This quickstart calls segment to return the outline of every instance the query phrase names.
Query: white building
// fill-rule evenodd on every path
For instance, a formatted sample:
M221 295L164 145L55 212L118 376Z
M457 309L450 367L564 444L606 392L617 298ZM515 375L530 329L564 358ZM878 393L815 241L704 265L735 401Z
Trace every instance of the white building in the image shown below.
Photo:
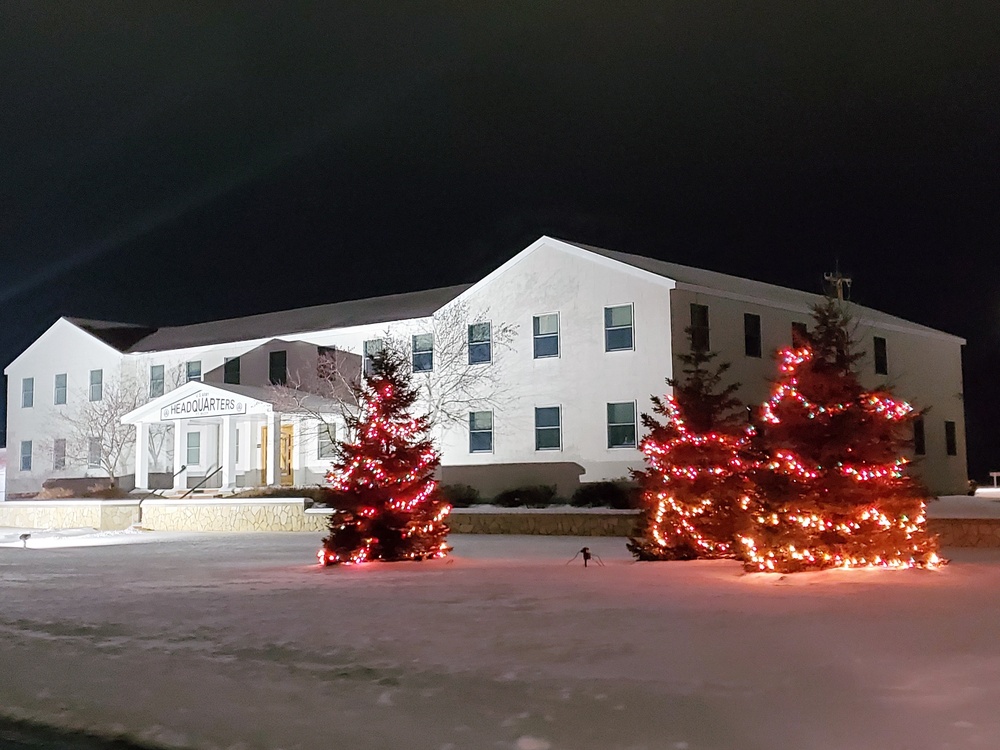
M566 494L579 482L623 477L641 463L639 414L648 409L650 395L664 393L677 353L690 348L684 328L694 325L731 369L746 404L765 401L776 370L770 353L791 342L793 325L806 323L820 296L755 281L542 237L478 283L156 330L105 322L61 318L8 367L8 496L36 493L44 480L107 476L100 468L100 441L86 439L67 417L126 392L137 407L117 412L142 438L125 452L118 472L126 485L191 487L200 482L224 488L262 484L311 484L323 481L331 448L324 424L343 427L338 415L342 392L291 403L271 382L308 383L325 353L336 351L343 372L357 372L367 354L388 338L410 349L418 380L434 387L441 416L442 481L473 483L486 494L528 483L555 483ZM914 441L924 477L935 492L964 492L967 483L961 361L963 339L868 308L851 304L858 342L869 354L863 366L868 385L886 382L918 408L927 410Z

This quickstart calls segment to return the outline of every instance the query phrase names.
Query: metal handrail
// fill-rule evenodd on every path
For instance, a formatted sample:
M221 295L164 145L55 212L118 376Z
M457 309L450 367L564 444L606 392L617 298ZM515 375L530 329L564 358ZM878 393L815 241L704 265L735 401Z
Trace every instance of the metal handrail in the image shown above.
M194 491L198 489L203 485L211 478L223 470L223 466L219 465L216 469L207 474L198 484L191 488L178 499L183 499L189 496Z
M144 500L157 494L158 490L151 490L140 499L137 507L138 509L138 516L137 523L141 524L142 520L142 504ZM179 470L172 475L171 479L175 479L179 474L186 470L187 466L186 465L182 465Z

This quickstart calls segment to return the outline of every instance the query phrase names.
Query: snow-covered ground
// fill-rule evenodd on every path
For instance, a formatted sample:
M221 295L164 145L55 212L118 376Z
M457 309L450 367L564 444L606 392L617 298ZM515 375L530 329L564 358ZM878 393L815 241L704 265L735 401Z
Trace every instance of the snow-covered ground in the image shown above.
M953 550L952 564L939 572L835 571L794 576L744 575L734 562L632 563L621 538L453 536L453 557L432 562L321 569L313 563L317 534L170 535L151 532L127 537L143 544L0 549L0 714L136 737L168 746L203 748L431 748L749 750L997 748L1000 737L1000 550ZM606 565L565 564L584 544L594 549Z

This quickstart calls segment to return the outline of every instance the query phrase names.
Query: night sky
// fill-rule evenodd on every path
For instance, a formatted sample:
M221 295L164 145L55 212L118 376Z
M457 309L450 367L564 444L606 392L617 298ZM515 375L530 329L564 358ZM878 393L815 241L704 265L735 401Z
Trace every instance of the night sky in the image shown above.
M1000 15L995 0L807 3L800 0L615 2L263 3L78 3L11 0L0 5L0 364L5 365L62 314L159 324L177 324L476 280L543 233L817 292L835 262L852 275L854 300L967 338L965 367L970 469L976 478L1000 467L999 406L992 385L1000 364Z

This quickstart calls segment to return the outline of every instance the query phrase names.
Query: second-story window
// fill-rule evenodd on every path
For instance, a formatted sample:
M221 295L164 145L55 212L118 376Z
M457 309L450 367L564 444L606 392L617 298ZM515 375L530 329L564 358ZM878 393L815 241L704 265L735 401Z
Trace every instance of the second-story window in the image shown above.
M22 408L29 408L33 407L34 378L22 378L22 396L21 400L22 404Z
M913 421L913 437L914 451L915 455L926 455L926 447L925 424L923 416L918 416Z
M744 313L745 356L749 357L758 358L762 357L761 319L759 315L748 313Z
M874 360L875 374L888 375L887 352L887 343L885 338L877 336L873 338Z
M491 362L492 357L491 344L491 323L487 321L475 323L468 326L468 358L469 364L478 364Z
M227 384L239 385L241 374L241 362L240 357L230 357L225 359L224 364L224 383Z
M604 307L605 341L605 352L624 350L630 350L634 349L633 320L633 307L631 304Z
M696 351L707 351L711 348L710 341L709 309L707 305L692 303L690 305L690 336L692 349Z
M434 337L433 333L425 333L412 336L412 368L413 372L428 372L433 370L433 349Z
M54 405L65 405L67 402L67 374L63 373L55 375L54 392Z
M371 377L373 373L373 368L372 357L381 352L384 347L384 343L382 339L374 339L372 340L367 340L363 342L363 372L366 377Z
M165 394L165 369L164 365L151 365L150 370L150 398L156 398Z
M806 323L802 322L794 322L791 324L792 340L793 347L800 347L804 345L808 342L808 328Z
M287 370L287 354L286 350L277 350L269 353L269 382L273 385L285 385L288 379Z
M957 435L956 422L952 421L944 421L945 433L946 452L948 456L957 456Z
M196 361L190 361L186 363L186 381L201 381L202 377L202 371L201 360Z
M559 357L559 317L558 313L533 316L533 358Z
M89 401L94 402L103 400L103 369L90 370L89 381Z

